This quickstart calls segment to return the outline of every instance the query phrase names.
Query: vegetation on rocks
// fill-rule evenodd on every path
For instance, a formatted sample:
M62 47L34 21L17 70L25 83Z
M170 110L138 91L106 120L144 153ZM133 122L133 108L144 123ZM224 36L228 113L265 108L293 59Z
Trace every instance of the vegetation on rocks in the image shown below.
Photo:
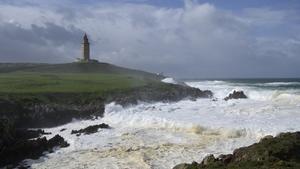
M250 146L237 149L231 154L225 155L221 155L216 158L212 155L207 156L201 163L194 162L191 164L180 164L174 167L174 169L271 169L300 169L300 132L293 133L284 133L280 134L276 137L268 136L260 140L261 141Z

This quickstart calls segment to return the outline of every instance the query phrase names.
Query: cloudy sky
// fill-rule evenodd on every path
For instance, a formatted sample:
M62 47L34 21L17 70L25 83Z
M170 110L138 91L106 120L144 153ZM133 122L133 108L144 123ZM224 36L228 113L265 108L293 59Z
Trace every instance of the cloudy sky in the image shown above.
M89 35L91 43L91 53L92 57L101 61L111 63L122 66L154 72L163 72L168 75L179 77L219 78L248 77L300 77L300 0L294 0L198 0L50 0L0 0L0 62L36 62L59 63L71 62L80 56L80 44L84 31Z

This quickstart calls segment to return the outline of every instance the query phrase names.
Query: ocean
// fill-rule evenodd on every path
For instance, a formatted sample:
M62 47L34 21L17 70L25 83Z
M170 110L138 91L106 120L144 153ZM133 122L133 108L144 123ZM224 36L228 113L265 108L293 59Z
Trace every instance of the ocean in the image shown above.
M184 100L173 103L147 103L141 102L137 105L130 106L125 108L114 103L106 105L104 117L100 119L79 121L75 120L71 123L59 127L44 129L48 132L52 132L49 138L56 134L60 134L70 143L70 147L58 150L37 160L30 160L26 162L32 164L32 168L103 168L112 169L116 168L145 169L149 168L158 169L169 169L180 163L200 162L208 153L216 155L230 153L237 148L250 145L269 135L276 135L282 132L289 132L300 131L300 79L228 79L226 80L184 80L187 85L204 90L211 90L214 94L215 99ZM106 123L114 128L110 129L104 129L92 135L83 135L78 137L69 133L72 129L76 130L98 123ZM224 101L223 98L235 90L242 90L249 98L244 99ZM175 83L173 79L165 81ZM68 129L60 132L64 128Z

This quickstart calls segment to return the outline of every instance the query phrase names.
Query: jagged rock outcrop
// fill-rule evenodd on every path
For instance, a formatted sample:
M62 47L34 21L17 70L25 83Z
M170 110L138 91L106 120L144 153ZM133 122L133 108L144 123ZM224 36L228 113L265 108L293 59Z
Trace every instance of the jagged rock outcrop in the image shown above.
M18 165L18 163L25 159L36 159L43 155L43 152L47 151L51 152L54 147L65 147L70 146L61 136L57 135L52 138L48 140L44 137L41 138L42 135L51 134L46 132L43 130L33 130L17 128L15 127L14 122L7 119L0 119L0 168L9 165L7 168L12 168Z
M276 137L268 136L260 140L261 141L250 146L237 149L231 154L225 155L221 155L216 158L212 155L205 157L201 163L194 162L191 164L180 164L174 167L174 169L231 169L248 169L252 168L259 169L270 169L268 168L277 169L296 169L300 168L300 132L293 133L284 133L280 134Z
M57 135L52 138L48 140L44 137L35 139L33 138L39 137L44 134L50 134L45 132L42 130L36 130L38 131L23 129L15 129L13 125L8 122L3 122L3 120L0 124L0 134L1 132L0 139L0 168L9 165L7 168L12 168L18 165L18 163L25 159L37 159L42 156L45 151L51 152L54 147L65 147L70 146L61 136Z
M83 129L77 130L73 130L72 129L71 134L77 134L75 135L80 136L82 134L88 135L91 134L95 133L99 130L98 129L102 128L100 129L107 129L111 128L110 126L104 123L101 123L103 124L89 126Z
M248 98L244 93L243 91L232 91L234 92L228 95L230 96L225 97L224 100L227 101L231 99L244 99Z
M109 97L107 99L108 102L114 101L124 106L131 104L137 104L138 101L142 101L149 102L153 101L172 102L181 100L185 98L191 99L202 98L210 98L214 95L211 91L207 90L203 91L199 89L190 87L189 86L185 86L173 84L153 85L150 85L152 84L142 87L135 88L126 92L117 92Z

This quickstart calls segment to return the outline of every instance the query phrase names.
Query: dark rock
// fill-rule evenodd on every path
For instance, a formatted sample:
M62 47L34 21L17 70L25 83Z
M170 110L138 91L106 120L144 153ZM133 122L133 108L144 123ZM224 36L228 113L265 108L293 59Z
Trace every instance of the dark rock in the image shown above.
M12 168L16 166L20 162L25 159L31 158L32 159L36 159L43 155L43 151L51 151L55 146L64 147L68 146L68 142L67 144L62 137L56 136L48 141L45 137L41 138L38 138L45 134L49 134L42 130L30 130L22 128L15 128L14 124L11 120L7 119L2 119L0 122L0 162L0 168L10 164L13 167L5 167L8 168Z
M229 155L221 155L218 157L218 161L219 160L226 165L231 162L231 161L233 157L233 155L231 154L227 154Z
M196 168L201 167L199 166L201 165L196 162L192 162L192 164L186 164L186 163L177 165L172 169L198 169Z
M211 155L206 156L203 160L201 164L204 165L208 165L215 162L216 160L214 156L214 155L211 154Z
M14 123L17 128L33 128L48 127L52 127L64 124L72 121L73 118L80 119L90 119L96 116L103 116L104 108L105 104L103 99L94 99L87 103L83 102L78 103L74 102L68 103L65 101L61 101L60 103L56 103L60 101L42 101L34 99L18 99L16 95L6 100L0 98L0 119L8 119ZM54 97L50 94L46 96L38 96L41 97L47 97L47 99L58 99L61 94L54 95ZM68 97L67 93L66 96L61 97Z
M23 165L25 166L18 166L17 169L29 169L30 167L31 166L27 166ZM9 168L9 167L8 166L8 168Z
M300 168L300 132L296 132L294 133L283 133L275 137L267 136L259 142L247 147L243 147L235 150L233 154L225 155L221 155L216 159L211 155L205 158L201 163L183 164L178 165L173 168L180 169L191 169L189 168L198 169L207 169L211 168L218 169L248 169L253 168L266 169L270 168L281 169L296 169Z
M66 130L66 128L64 128L59 131L62 132Z
M48 147L52 149L52 148L57 147L67 147L69 146L69 142L68 144L64 139L64 138L59 135L55 135L53 138L49 139L48 143Z
M36 130L20 129L16 129L16 137L20 139L30 139L39 137L43 135L48 135L52 133L49 132L45 132L44 130L38 129L40 130Z
M115 102L124 106L130 105L133 104L137 104L138 101L143 101L147 102L156 101L169 102L178 101L186 98L189 99L193 100L197 98L210 98L214 95L213 94L212 92L207 90L203 91L199 89L186 86L172 84L152 85L150 84L145 86L132 89L125 92L120 92L116 91L116 92L112 97L108 97L107 100L109 102L115 101Z
M275 138L271 135L266 135L268 136L263 137L260 141L271 139Z
M276 137L272 138L263 139L258 143L252 145L248 147L241 148L234 151L233 156L234 154L234 161L236 162L244 160L254 160L258 161L263 160L277 159L278 161L281 160L285 161L294 159L295 160L300 160L300 132L295 132L297 133L284 133L280 134Z
M109 129L110 127L110 126L104 123L97 125L89 126L83 129L77 130L73 130L72 129L71 134L76 134L76 136L81 136L79 135L83 133L87 135L92 134L97 132L99 128Z
M232 91L234 92L228 95L230 96L225 97L224 100L226 101L232 99L244 99L248 98L244 93L243 91Z
M172 168L175 169L187 169L187 167L188 167L192 164L188 164L184 163L183 164L179 164Z
M7 146L15 143L16 140L26 140L40 137L41 136L46 134L50 134L52 133L48 133L43 130L30 130L22 128L15 128L14 123L7 119L4 119L0 120L0 151L2 147L2 146L6 145Z
M11 120L5 119L0 119L0 150L1 150L3 146L9 145L9 143L13 142L15 140L16 136L16 130L14 124Z
M0 168L5 166L8 165L17 166L22 160L27 159L37 159L41 156L42 156L45 151L49 151L51 152L54 147L66 147L70 145L61 137L62 136L57 135L56 136L48 140L45 137L32 140L30 140L15 138L14 143L9 145L5 145L1 148L0 155Z

